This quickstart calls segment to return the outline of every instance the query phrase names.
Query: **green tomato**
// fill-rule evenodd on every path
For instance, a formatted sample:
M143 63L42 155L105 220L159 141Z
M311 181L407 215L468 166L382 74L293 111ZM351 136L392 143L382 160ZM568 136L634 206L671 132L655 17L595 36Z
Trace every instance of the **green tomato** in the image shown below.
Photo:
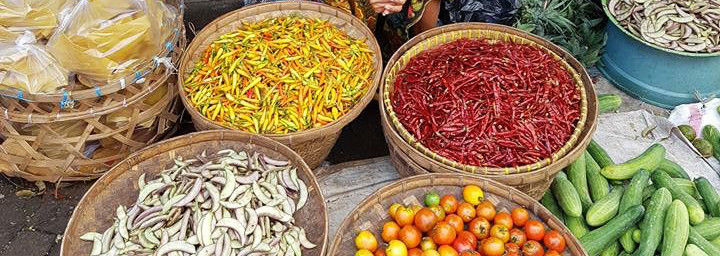
M429 207L439 205L440 200L440 196L436 193L435 192L431 192L427 194L426 193L424 200L425 205Z

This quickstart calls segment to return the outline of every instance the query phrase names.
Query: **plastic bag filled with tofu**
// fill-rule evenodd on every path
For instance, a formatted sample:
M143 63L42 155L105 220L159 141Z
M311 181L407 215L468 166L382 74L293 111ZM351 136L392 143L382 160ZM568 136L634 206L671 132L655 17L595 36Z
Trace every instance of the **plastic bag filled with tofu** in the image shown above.
M40 40L47 38L51 35L52 31L57 27L61 10L75 2L75 0L0 0L0 41L7 42L13 42L26 31L30 31Z
M49 50L61 63L64 67L77 74L79 79L85 83L96 83L100 84L117 79L135 71L139 67L149 62L156 56L162 52L163 46L171 37L175 28L175 20L178 14L175 8L159 0L79 0L77 4L62 17L59 27L50 39L47 45Z
M13 43L0 43L0 88L7 89L14 89L33 94L50 93L56 92L60 90L68 84L68 71L61 66L54 57L47 52L45 46L37 44L35 37L31 32L27 31Z

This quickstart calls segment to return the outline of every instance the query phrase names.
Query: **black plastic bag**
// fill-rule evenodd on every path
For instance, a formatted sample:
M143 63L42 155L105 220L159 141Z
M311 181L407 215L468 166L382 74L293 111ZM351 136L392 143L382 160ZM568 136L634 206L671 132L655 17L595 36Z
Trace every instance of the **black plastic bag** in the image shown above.
M448 24L462 22L484 22L511 25L514 20L514 17L521 5L519 0L445 0L439 17L442 24Z

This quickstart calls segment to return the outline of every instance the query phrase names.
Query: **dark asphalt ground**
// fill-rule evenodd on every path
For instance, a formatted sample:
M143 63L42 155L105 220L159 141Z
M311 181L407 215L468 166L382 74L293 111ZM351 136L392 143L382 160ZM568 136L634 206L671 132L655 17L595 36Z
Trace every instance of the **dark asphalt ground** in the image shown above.
M44 194L28 198L16 197L16 191L27 189L38 190L34 184L15 178L11 178L0 175L0 233L0 256L24 256L59 255L62 235L74 208L85 192L93 182L62 183L58 189L58 197L54 195L55 185L47 184L47 189ZM344 128L340 138L328 157L329 164L333 164L388 155L388 151L379 122L379 113L378 104L372 101L359 117ZM187 9L185 16L186 21L198 31L204 26L215 18L229 11L240 7L240 1L224 0L186 0ZM176 135L180 135L194 131L191 125L186 119L181 125ZM188 31L188 36L192 38L192 33Z

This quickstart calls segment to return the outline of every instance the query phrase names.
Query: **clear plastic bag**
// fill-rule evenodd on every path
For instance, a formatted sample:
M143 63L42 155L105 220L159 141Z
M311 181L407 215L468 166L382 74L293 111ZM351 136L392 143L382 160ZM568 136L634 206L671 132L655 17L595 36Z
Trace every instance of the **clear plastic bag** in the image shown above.
M49 37L58 24L58 16L64 6L75 1L73 0L0 0L0 41L12 42L27 30L33 32L38 39L43 39Z
M11 88L35 94L56 92L68 84L68 71L59 65L56 59L46 51L45 47L37 44L34 36L31 32L27 31L13 43L0 43L0 88Z
M111 81L135 71L141 65L150 61L162 51L163 43L167 41L172 34L177 11L172 7L159 0L81 0L62 17L60 25L47 44L50 52L60 61L62 65L78 75L81 80L100 83Z

